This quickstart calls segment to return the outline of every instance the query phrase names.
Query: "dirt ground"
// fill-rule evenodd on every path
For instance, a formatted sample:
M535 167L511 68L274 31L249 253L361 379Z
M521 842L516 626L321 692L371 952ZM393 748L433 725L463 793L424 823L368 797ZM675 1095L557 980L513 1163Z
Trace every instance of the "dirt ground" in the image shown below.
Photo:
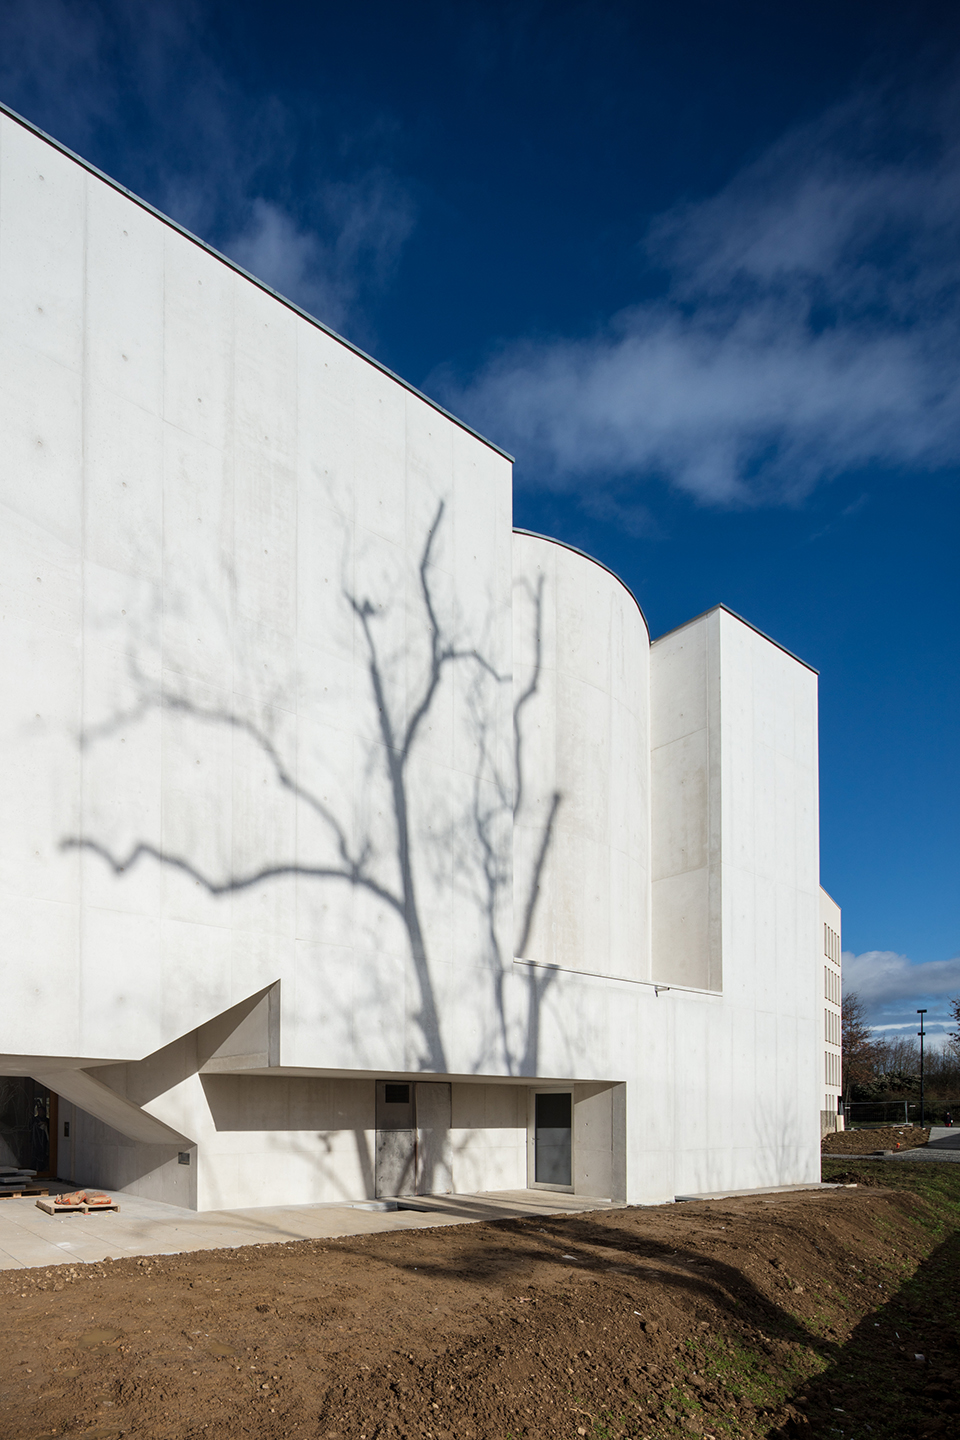
M905 1126L900 1125L873 1129L852 1130L831 1133L824 1137L821 1148L823 1154L863 1154L884 1150L919 1148L927 1144L930 1132L929 1127Z
M891 1437L960 1434L957 1402L960 1187L952 1166L908 1167L952 1174L909 1178L906 1190L884 1188L904 1166L869 1161L838 1174L858 1188L525 1220L2 1273L0 1283L5 1342L0 1352L0 1436L5 1440L58 1436L287 1440L565 1440L684 1436L748 1437L837 1436Z

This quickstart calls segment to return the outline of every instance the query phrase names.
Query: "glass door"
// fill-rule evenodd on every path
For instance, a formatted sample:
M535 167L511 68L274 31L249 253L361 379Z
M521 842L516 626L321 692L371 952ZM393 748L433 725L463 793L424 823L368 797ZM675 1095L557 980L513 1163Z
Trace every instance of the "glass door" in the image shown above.
M567 1188L572 1186L572 1096L570 1092L548 1092L535 1094L534 1163L535 1183Z

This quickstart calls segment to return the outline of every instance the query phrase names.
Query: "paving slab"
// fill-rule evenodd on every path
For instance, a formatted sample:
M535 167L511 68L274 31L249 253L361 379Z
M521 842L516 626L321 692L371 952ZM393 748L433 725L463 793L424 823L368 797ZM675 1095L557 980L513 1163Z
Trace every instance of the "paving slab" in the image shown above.
M844 1159L857 1162L870 1160L920 1162L947 1162L960 1163L960 1128L945 1127L931 1127L929 1139L926 1146L897 1151L886 1151L869 1154L856 1154L842 1155L838 1153L831 1155L831 1159Z
M805 1184L741 1189L734 1189L676 1195L675 1200L679 1202L730 1199L756 1196L796 1193L810 1191L824 1191L839 1188L852 1188L836 1182L813 1182Z
M942 1126L944 1127L931 1127L927 1149L948 1150L960 1150L960 1128Z
M915 1162L947 1162L960 1163L960 1147L953 1147L941 1149L928 1147L899 1152L881 1158L888 1160Z
M34 1197L9 1198L0 1202L0 1269L28 1268L62 1264L88 1263L134 1255L168 1254L452 1225L523 1215L563 1215L610 1208L609 1201L533 1190L522 1190L487 1194L401 1197L395 1209L363 1209L351 1205L315 1204L199 1212L115 1191L121 1211L48 1215L38 1209ZM51 1194L71 1188L60 1184L50 1186Z

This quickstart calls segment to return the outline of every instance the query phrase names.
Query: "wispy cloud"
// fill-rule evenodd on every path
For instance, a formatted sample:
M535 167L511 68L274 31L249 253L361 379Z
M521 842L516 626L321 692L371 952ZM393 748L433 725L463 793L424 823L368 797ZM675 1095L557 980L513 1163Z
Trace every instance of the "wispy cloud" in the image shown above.
M703 503L720 506L799 502L823 479L873 463L933 468L960 461L960 204L960 134L956 98L952 91L922 104L877 93L862 95L787 136L711 199L678 206L652 223L645 241L645 259L666 276L661 295L616 314L602 331L586 337L510 343L466 387L448 387L447 400L517 453L528 481L595 494L599 484L623 489L624 479L666 481Z
M869 1022L876 1033L891 1036L898 1034L913 1036L918 1028L917 1006L926 1005L925 1027L930 1031L932 1045L944 1044L954 1027L947 1001L960 994L960 956L945 960L914 964L904 955L889 951L869 951L859 954L845 953L843 957L843 984L845 993L855 992L864 1003Z
M96 160L127 185L331 326L366 331L369 299L387 283L415 220L410 194L382 164L344 174L342 158L316 143L316 116L305 101L246 91L220 64L205 29L206 9L192 0L169 0L160 6L141 0L12 0L0 10L0 97L73 148Z
M876 1005L926 996L960 996L960 956L945 960L914 964L905 956L895 952L869 951L858 955L843 954L843 981L845 990L856 992L866 1004Z
M317 229L302 229L285 209L259 196L252 201L246 226L223 242L223 251L253 274L335 328L346 328L363 288L384 283L394 266L401 247L413 224L412 208L401 188L389 176L373 173L356 184L325 186L321 197L328 222L326 239Z

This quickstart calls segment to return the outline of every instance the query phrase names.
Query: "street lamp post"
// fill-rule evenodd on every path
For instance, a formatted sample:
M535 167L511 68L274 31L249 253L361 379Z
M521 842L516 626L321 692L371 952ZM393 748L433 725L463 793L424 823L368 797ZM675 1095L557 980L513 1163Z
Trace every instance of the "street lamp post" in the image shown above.
M920 1042L920 1123L922 1129L925 1123L924 1082L924 1017L927 1012L925 1008L916 1010L921 1017L919 1034Z

